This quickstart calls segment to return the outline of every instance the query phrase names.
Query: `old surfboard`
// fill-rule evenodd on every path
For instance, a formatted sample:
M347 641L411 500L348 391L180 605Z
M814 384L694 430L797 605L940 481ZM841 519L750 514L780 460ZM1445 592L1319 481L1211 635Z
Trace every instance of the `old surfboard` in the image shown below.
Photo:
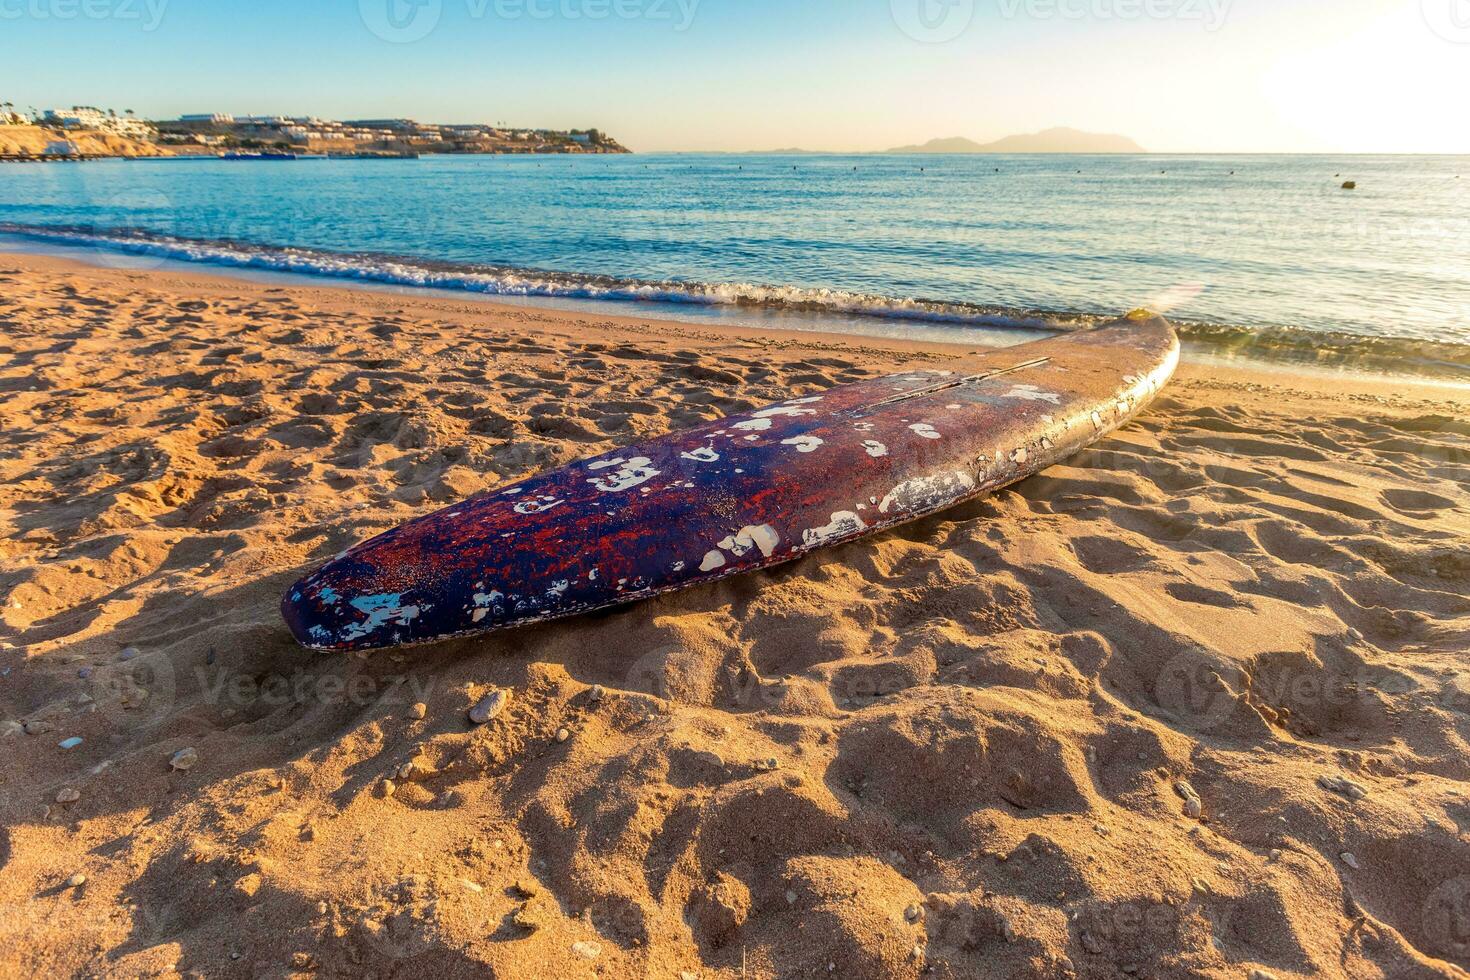
M1027 477L1080 450L1138 414L1170 378L1178 360L1178 340L1165 320L1142 312L1105 326L978 355L960 372L919 370L848 384L686 430L547 472L414 520L350 549L289 588L281 603L284 619L301 644L319 650L352 650L415 643L574 615L770 566L924 516Z

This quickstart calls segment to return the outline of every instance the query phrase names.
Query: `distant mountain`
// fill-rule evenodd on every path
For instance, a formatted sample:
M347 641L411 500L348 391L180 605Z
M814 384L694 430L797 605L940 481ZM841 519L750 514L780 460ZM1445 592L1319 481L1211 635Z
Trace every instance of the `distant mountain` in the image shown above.
M925 144L900 147L885 151L890 154L1041 153L1075 153L1092 154L1115 153L1144 153L1148 151L1130 139L1119 135L1094 134L1063 127L1057 127L1033 134L1014 135L989 143L983 144L961 137L931 140Z

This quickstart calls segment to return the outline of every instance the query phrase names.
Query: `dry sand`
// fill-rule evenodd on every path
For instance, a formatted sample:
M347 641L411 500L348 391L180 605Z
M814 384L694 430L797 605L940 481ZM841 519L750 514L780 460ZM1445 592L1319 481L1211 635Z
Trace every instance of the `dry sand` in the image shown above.
M360 291L278 287L191 274L110 270L0 255L0 684L3 827L0 831L0 971L7 975L543 977L1448 976L1470 965L1470 682L1466 670L1470 433L1464 397L1449 390L1189 366L1149 413L1096 448L994 497L794 564L602 615L396 653L358 657L312 655L295 646L276 615L279 594L299 573L349 544L447 502L624 441L906 365L953 366L964 348L705 328ZM498 719L474 728L465 710L493 687L512 695Z

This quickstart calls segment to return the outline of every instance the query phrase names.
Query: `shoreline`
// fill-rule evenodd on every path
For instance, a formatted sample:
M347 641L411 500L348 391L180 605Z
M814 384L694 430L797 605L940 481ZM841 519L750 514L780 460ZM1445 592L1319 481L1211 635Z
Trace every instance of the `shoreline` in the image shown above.
M953 340L868 334L832 329L794 328L725 320L685 320L641 313L636 303L565 304L533 298L489 295L431 288L335 280L328 277L209 266L201 263L178 262L159 267L136 269L109 265L103 259L6 250L0 240L0 264L13 259L22 271L118 274L142 285L154 281L188 286L212 293L237 289L291 293L338 312L359 306L363 295L371 296L372 309L397 308L452 315L486 324L500 314L561 329L575 323L578 328L651 331L658 335L678 335L714 344L724 341L819 349L837 349L958 362L992 347ZM1309 392L1343 392L1376 395L1402 392L1407 388L1427 398L1470 402L1470 382L1458 383L1437 377L1346 369L1322 369L1294 362L1246 357L1234 361L1212 356L1184 344L1178 376L1202 382L1212 380L1244 384L1289 384L1294 390ZM1050 334L1021 328L1008 328L1017 344Z
M269 279L361 289L464 296L477 300L625 316L643 315L682 322L870 337L886 341L909 334L931 342L998 347L1103 322L1128 311L1089 313L1017 310L920 300L901 301L857 295L836 302L823 291L778 287L622 280L602 275L460 265L416 259L190 239L101 233L79 228L39 228L0 224L0 252L11 254L61 254L102 268L130 256L172 267L202 269L208 274L246 281ZM1470 345L1288 327L1234 326L1187 320L1174 321L1189 361L1338 376L1358 374L1469 385ZM824 310L805 294L823 295Z
M1470 791L1470 597L1470 391L1443 385L1186 363L1140 417L1079 454L983 499L791 563L599 614L372 656L317 655L298 647L278 614L288 584L348 546L454 502L653 435L915 366L961 369L975 346L672 321L445 296L244 280L195 269L106 269L51 256L1 254L0 275L0 778L0 907L10 910L3 975L354 975L695 977L1154 976L1448 976L1470 968L1456 914L1470 888L1463 820ZM466 712L493 689L510 695L496 719L474 726Z

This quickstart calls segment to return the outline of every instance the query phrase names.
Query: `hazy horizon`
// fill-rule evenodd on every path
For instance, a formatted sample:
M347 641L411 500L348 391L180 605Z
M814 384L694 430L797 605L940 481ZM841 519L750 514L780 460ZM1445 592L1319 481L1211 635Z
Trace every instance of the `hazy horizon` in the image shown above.
M1442 107L1470 87L1470 15L1465 0L1352 0L1279 6L1262 0L824 0L793 9L769 0L358 0L320 10L269 0L242 7L167 0L0 0L0 19L11 42L0 78L0 97L23 109L90 104L162 119L197 112L309 114L332 118L407 117L440 122L476 121L551 128L599 127L638 152L750 152L793 147L822 152L869 152L959 135L980 143L1059 126L1128 137L1156 153L1470 153L1470 130Z

